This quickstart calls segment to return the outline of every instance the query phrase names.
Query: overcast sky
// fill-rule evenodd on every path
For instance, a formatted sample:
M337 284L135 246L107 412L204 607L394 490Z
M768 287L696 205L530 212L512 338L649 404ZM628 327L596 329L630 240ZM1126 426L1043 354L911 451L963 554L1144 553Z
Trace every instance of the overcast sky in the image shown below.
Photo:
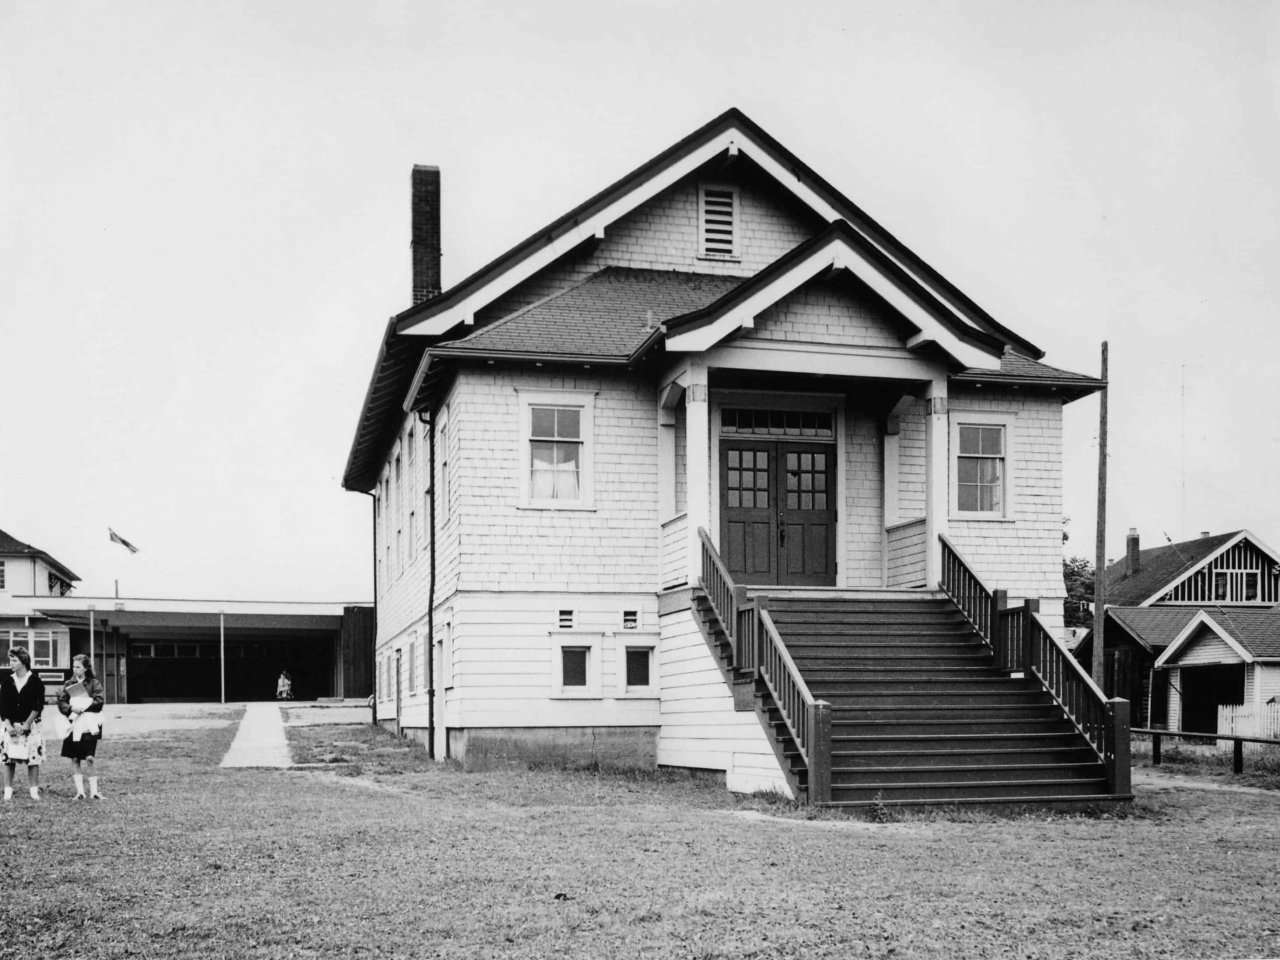
M1146 545L1244 527L1280 548L1280 121L1280 2L1198 2L704 2L162 3L4 1L0 22L0 529L50 552L82 577L79 594L177 597L370 600L370 501L339 484L385 320L409 304L408 188L414 162L441 166L446 286L732 105L742 109L1006 325L1042 347L1053 365L1096 375L1104 338L1111 354L1109 556L1120 556L1127 527L1137 526ZM1071 553L1094 555L1098 401L1068 405L1065 459ZM108 525L142 549L136 556L107 541Z

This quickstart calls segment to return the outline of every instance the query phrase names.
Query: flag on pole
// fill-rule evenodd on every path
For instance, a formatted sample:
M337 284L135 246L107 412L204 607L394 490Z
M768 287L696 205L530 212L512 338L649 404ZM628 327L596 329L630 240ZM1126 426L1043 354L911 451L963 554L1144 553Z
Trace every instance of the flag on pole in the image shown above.
M116 543L120 544L128 549L131 553L135 553L139 552L137 547L132 544L119 535L113 529L109 528L109 533L110 541Z

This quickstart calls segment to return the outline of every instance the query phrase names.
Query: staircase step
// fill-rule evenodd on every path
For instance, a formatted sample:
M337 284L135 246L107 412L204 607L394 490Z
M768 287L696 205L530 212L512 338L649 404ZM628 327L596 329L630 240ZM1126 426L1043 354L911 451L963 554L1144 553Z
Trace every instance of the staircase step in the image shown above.
M995 748L982 745L967 750L953 749L898 751L860 749L861 744L841 744L839 749L833 744L832 756L833 768L859 771L928 768L936 769L953 767L1001 769L1007 766L1022 767L1030 765L1094 765L1100 762L1097 753L1089 747L1078 745L1051 747L1030 745L1019 748Z
M994 780L1005 783L1050 780L1065 781L1105 779L1105 771L1096 758L1092 763L950 764L882 767L832 766L832 789L841 788L890 783L927 785L941 781L952 783L983 783Z
M869 800L835 800L826 805L834 808L855 809L894 807L940 806L954 804L969 806L1006 806L1023 807L1031 805L1044 809L1065 810L1095 808L1099 806L1111 807L1134 799L1133 794L1112 794L1103 792L1095 794L1061 795L1045 794L1028 797L1016 797L995 795L946 801L935 798L880 798Z
M888 719L878 716L871 719L853 720L838 720L833 723L833 741L846 738L861 738L866 736L889 737L918 737L931 739L957 732L986 736L1002 736L1028 734L1077 734L1075 728L1060 712L1055 716L1031 717L1004 716L994 717L980 710L975 717L943 719L936 717L917 717L906 719Z
M806 658L793 658L811 688L817 683L832 682L882 685L923 683L943 680L970 681L1002 680L1008 677L992 664L944 663L933 666L922 663L896 665L879 661L872 665L828 660L813 661Z
M865 803L910 800L940 803L980 800L1008 802L1044 801L1049 798L1094 797L1108 797L1106 777L1075 779L1048 778L1044 779L1010 780L993 779L983 782L948 780L929 783L903 782L898 781L852 786L832 784L832 802L837 804L861 801Z
M1072 727L1061 731L1023 733L1019 732L945 733L918 735L905 734L893 735L876 734L832 735L832 755L850 750L869 755L878 753L893 754L931 755L951 752L964 753L976 750L998 751L1082 749L1079 734Z
M869 724L882 724L914 726L926 725L946 733L949 725L961 723L993 723L1006 728L1009 724L1048 723L1060 725L1067 721L1062 709L1053 704L1009 704L987 705L923 704L916 703L891 707L853 706L833 709L833 728L838 731L846 725L862 728ZM925 733L931 730L915 731Z

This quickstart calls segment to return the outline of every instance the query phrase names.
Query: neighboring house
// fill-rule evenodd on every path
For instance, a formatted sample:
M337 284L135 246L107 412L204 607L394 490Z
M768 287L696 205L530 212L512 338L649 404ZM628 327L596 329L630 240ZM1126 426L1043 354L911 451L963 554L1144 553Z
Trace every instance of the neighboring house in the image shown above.
M69 664L71 654L69 629L64 625L43 615L36 606L41 598L59 598L65 596L79 579L72 571L45 551L25 543L0 530L0 668L7 669L7 654L11 647L25 647L31 655L33 668L48 670Z
M1108 565L1104 573L1106 612L1104 622L1104 692L1132 700L1134 726L1159 726L1203 732L1216 732L1218 706L1259 703L1280 692L1280 675L1266 665L1280 645L1276 607L1280 600L1280 556L1247 529L1212 536L1206 532L1194 540L1142 550L1136 529L1127 536L1125 559ZM1090 634L1075 649L1077 658L1087 665L1092 659L1093 639Z
M377 596L377 716L471 768L533 759L723 770L731 790L797 789L763 708L746 711L698 606L707 557L719 554L734 581L777 598L939 600L944 535L978 575L1013 598L1038 600L1044 624L1056 634L1062 628L1062 416L1064 404L1099 389L1101 381L1041 363L1042 351L995 320L747 117L731 109L447 290L440 283L439 170L417 166L412 175L414 302L386 327L345 470L344 487L373 495Z

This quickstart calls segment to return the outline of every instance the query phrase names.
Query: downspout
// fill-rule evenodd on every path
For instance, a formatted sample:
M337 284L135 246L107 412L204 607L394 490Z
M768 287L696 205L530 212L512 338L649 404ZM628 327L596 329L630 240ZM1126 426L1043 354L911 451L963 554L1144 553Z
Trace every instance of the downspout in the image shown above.
M370 707L372 716L371 721L372 725L377 726L377 691L376 687L377 679L376 656L377 629L378 617L378 579L377 572L378 544L377 533L378 529L377 498L376 494L370 491L360 491L371 498L371 518L373 531L372 564L373 590L375 621L375 629L370 640L370 657L369 662L373 675L373 690Z
M427 623L430 648L426 658L428 703L428 757L436 760L435 741L435 689L434 652L436 643L434 629L434 602L436 571L436 516L435 503L436 487L435 482L436 450L433 419L419 410L418 415L419 423L425 427L428 444L428 492L429 566Z

